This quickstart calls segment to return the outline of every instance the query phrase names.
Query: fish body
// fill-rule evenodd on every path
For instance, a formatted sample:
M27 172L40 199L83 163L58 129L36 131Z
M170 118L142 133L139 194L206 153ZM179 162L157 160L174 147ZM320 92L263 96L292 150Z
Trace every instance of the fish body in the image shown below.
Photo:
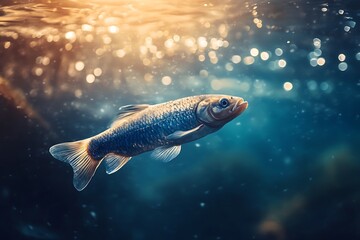
M218 130L215 128L207 128L202 131L193 134L184 139L169 139L168 136L177 131L187 131L198 127L201 123L196 116L195 112L197 104L200 100L201 96L186 98L146 107L142 110L124 119L121 118L113 124L111 128L94 137L89 144L89 151L94 159L100 160L107 154L111 152L117 154L130 157L149 151L161 146L168 146L179 145L202 137L213 131ZM126 109L126 107L121 109Z
M118 117L113 123L110 128L99 134L93 137L79 141L59 144L52 146L49 151L57 159L68 163L73 167L74 173L74 178L73 182L76 189L80 191L85 188L90 181L100 163L105 160L106 172L110 175L118 170L129 161L132 157L148 151L154 150L151 155L154 159L159 159L166 162L172 160L180 153L182 144L196 140L205 136L218 130L231 120L239 115L247 108L248 104L242 98L223 95L198 95L179 99L172 101L154 105L128 105L120 108L120 112Z

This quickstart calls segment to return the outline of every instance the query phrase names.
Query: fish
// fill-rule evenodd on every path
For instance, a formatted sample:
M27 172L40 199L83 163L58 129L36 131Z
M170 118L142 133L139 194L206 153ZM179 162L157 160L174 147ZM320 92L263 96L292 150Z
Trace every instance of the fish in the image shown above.
M112 174L116 172L121 168L133 157L152 150L151 157L166 162L170 161L179 155L183 144L202 138L221 129L224 125L243 113L248 106L248 102L240 97L216 94L206 94L182 98L163 103L152 105L147 104L127 105L120 108L118 116L108 129L92 137L74 142L67 142L54 145L49 150L50 154L56 159L70 164L73 169L73 185L78 191L82 191L89 183L101 163L105 161L105 169L107 174Z

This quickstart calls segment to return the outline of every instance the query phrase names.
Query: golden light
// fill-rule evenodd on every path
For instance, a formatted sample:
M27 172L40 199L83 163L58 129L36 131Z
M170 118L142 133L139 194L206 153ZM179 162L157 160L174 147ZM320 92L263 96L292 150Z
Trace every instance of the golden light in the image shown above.
M242 61L241 55L225 56L221 50L232 46L227 38L232 29L227 20L227 9L231 7L233 3L220 4L206 3L202 0L187 0L174 4L166 0L115 0L92 0L88 1L80 0L78 1L65 1L64 5L58 5L50 1L46 1L42 4L40 17L32 16L39 11L18 11L18 9L4 8L3 15L10 20L0 30L0 35L5 37L1 43L0 48L7 54L11 54L14 48L19 45L17 39L25 40L22 44L28 48L27 56L35 55L33 59L26 59L27 63L21 67L21 74L25 79L29 79L29 84L21 84L28 86L25 92L32 96L38 96L42 94L47 97L62 96L63 93L70 93L76 100L82 99L99 86L105 90L120 90L124 86L128 87L130 92L137 93L148 90L148 84L158 82L165 86L172 85L175 81L182 66L169 66L180 61L189 64L196 63L200 65L211 64L229 71L234 71L234 65ZM7 64L2 67L8 69L6 77L11 78L15 63ZM212 77L212 72L207 70L199 71L202 78ZM166 77L161 69L168 66L172 68ZM29 19L32 25L23 24L22 19ZM251 58L244 64L251 64L255 60ZM32 8L32 4L25 6Z

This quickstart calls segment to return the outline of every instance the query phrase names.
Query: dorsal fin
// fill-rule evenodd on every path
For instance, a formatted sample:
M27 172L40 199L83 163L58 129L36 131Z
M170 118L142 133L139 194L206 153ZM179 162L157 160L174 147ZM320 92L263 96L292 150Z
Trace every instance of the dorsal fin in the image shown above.
M143 110L149 107L151 105L145 104L140 104L136 105L129 105L123 106L119 108L119 113L118 115L111 125L111 127L112 127L120 121L126 117L127 117L134 114L135 113Z

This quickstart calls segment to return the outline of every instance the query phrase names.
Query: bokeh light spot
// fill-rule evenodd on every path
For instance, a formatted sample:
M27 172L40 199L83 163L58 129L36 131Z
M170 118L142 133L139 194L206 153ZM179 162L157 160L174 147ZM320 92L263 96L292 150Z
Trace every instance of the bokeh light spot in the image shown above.
M208 44L208 43L205 37L199 37L198 40L198 46L201 48L206 48Z
M120 50L116 50L115 53L117 57L122 58L126 55L126 53L124 49L118 49Z
M283 50L280 48L276 48L275 51L275 55L280 56L283 54Z
M119 32L119 28L117 26L113 25L108 27L108 32L114 34Z
M308 89L312 91L315 91L317 88L317 82L313 80L311 80L307 82Z
M259 50L256 48L252 48L250 51L251 56L255 57L259 55Z
M41 76L43 73L43 69L38 67L37 69L36 67L34 71L36 76Z
M150 73L146 73L144 76L144 80L147 82L148 82L152 81L154 76Z
M199 75L204 78L208 77L208 71L203 69L204 70L200 70Z
M205 56L201 54L201 55L198 56L198 60L201 62L205 61Z
M174 40L170 38L171 39L167 39L164 44L166 48L168 48L169 49L174 47Z
M95 80L95 76L92 74L88 74L86 77L86 81L89 83L93 83Z
M358 52L358 54L357 52L355 56L358 61L360 61L360 52Z
M310 64L312 67L316 67L317 65L317 58L311 58L310 60Z
M270 56L268 52L261 52L260 57L263 61L267 61L268 60Z
M285 68L287 64L287 63L284 59L280 59L278 62L278 66L281 68Z
M342 53L338 55L338 60L341 61L345 61L346 59L346 55Z
M82 30L85 31L90 32L94 30L92 29L94 29L92 25L87 24L83 24L82 26Z
M76 36L75 32L71 31L65 33L65 37L67 40L74 41L76 40Z
M241 59L242 58L238 55L233 55L231 59L231 61L235 64L236 64L240 63Z
M82 91L79 89L75 90L74 93L75 97L80 98L82 97Z
M163 85L170 85L172 81L171 77L167 76L164 76L161 81Z
M318 38L314 38L313 40L313 44L315 48L321 48L321 40Z
M4 48L7 49L11 46L11 42L10 41L6 41L4 44Z
M102 72L102 69L100 68L95 68L94 71L94 75L97 77L101 76Z
M293 84L290 82L285 82L283 85L284 90L287 91L291 91L293 88Z
M326 61L325 60L324 58L318 58L317 61L317 65L322 66L324 65Z
M227 71L233 71L233 69L234 69L232 64L230 63L226 63L225 68Z
M250 56L246 56L243 61L244 61L245 66L246 65L250 65L254 63L255 61L254 57Z
M343 62L339 63L338 67L340 71L346 71L348 67L348 66L346 62Z
M80 61L77 61L75 64L75 69L78 71L82 71L83 70L85 66L84 62Z

